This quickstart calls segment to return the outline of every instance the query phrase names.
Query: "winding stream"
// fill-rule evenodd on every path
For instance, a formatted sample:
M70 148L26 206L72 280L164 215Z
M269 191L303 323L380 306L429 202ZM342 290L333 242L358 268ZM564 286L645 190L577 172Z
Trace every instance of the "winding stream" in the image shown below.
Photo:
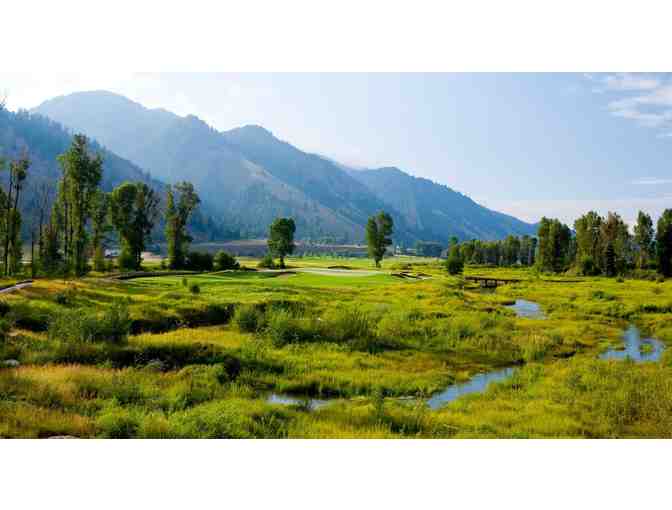
M426 404L433 410L441 408L460 397L468 394L484 392L491 383L501 381L511 376L515 372L516 367L511 366L473 375L468 381L449 385L444 390L428 399ZM612 348L601 354L600 359L612 359L621 360L629 358L636 362L649 362L658 361L666 347L660 340L652 338L641 338L639 329L631 324L624 333L624 349ZM285 405L305 405L311 410L318 409L337 399L320 399L293 397L285 394L271 393L266 401L270 403ZM517 299L515 303L507 306L515 311L518 317L544 319L545 316L538 303L521 299ZM407 400L414 401L413 397Z

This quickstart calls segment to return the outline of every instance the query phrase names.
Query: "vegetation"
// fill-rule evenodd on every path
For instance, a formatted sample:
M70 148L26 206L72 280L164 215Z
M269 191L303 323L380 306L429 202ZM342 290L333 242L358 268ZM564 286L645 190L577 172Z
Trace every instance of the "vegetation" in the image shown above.
M367 223L366 230L366 239L369 257L373 258L376 267L380 267L380 263L388 247L392 245L393 223L391 216L383 211L374 216L370 217Z
M277 218L271 225L269 229L268 245L269 253L280 259L280 268L285 268L285 264L284 260L286 256L292 254L295 248L294 241L294 235L296 230L295 221L291 218Z
M500 287L491 294L447 274L439 262L409 257L381 261L382 271L369 276L344 273L299 273L283 279L274 273L239 271L183 276L164 275L117 282L91 277L72 282L42 278L32 286L6 295L0 314L11 328L0 343L0 360L18 360L19 367L0 368L0 437L45 437L56 435L92 437L670 437L672 360L667 352L661 361L641 364L597 359L597 353L620 344L620 335L630 321L667 343L672 341L669 325L671 282L596 277L539 279L533 269L465 267L465 272L521 279L521 283ZM519 366L512 377L437 409L428 408L426 398L477 373L507 366ZM506 306L520 297L540 303L546 319L519 318ZM423 279L398 279L386 272L401 264L431 277ZM294 267L328 267L342 260L294 258L287 262ZM267 400L271 393L294 396L299 404L283 405ZM311 398L328 402L322 406L302 405ZM365 261L350 259L347 265L366 268Z
M159 199L153 190L143 183L132 183L126 182L114 190L111 195L111 212L112 222L120 237L122 250L119 259L119 265L121 269L136 270L140 269L142 261L142 252L144 251L159 213L158 207Z
M168 247L169 268L174 269L184 269L187 262L186 258L188 245L192 241L192 237L187 234L185 229L189 219L200 202L200 199L194 189L193 184L186 182L182 182L168 188L167 194L166 217L166 236ZM176 202L175 197L176 193L178 197Z

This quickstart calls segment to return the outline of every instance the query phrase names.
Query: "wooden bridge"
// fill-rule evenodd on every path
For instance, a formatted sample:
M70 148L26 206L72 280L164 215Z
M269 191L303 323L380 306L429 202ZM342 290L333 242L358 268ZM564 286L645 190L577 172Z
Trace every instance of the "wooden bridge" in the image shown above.
M480 283L481 287L494 288L501 285L512 283L518 283L522 281L521 279L509 278L478 276L464 276L465 280L472 281Z

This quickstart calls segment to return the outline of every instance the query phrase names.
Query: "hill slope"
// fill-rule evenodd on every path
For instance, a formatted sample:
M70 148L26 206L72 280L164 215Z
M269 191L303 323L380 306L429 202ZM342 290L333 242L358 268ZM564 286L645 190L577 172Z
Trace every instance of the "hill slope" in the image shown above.
M531 233L532 227L516 219L487 209L446 187L407 175L397 169L354 171L319 155L307 153L279 139L261 126L247 126L220 133L195 116L181 117L161 109L149 109L122 96L102 91L77 93L52 99L39 106L36 111L97 139L112 150L167 182L185 179L192 181L203 198L246 237L265 236L269 224L276 216L293 216L297 221L298 238L325 239L342 242L363 241L366 218L384 208L395 218L395 240L410 243L416 240L436 240L446 242L453 235L460 237L502 238L508 234Z
M294 216L297 220L298 235L302 237L336 237L340 240L352 240L362 238L361 225L308 195L302 190L278 178L262 166L246 158L240 149L230 144L227 138L194 116L181 117L163 110L148 109L123 97L107 92L78 93L49 100L38 107L36 111L94 137L111 149L128 158L167 182L187 179L194 183L200 195L246 236L264 236L268 226L276 216Z
M447 187L426 179L411 176L394 167L367 170L351 170L350 174L368 187L382 200L401 214L409 226L421 239L447 242L452 234L461 239L499 239L511 235L535 234L534 226L507 215L483 207L467 197Z
M50 183L54 186L62 174L56 158L70 147L71 133L58 123L40 115L23 111L15 113L0 108L0 154L7 158L17 157L25 150L29 155L31 163L23 197L24 231L30 224L34 214L35 191L42 181ZM160 192L165 191L165 184L155 179L136 165L99 145L95 140L90 140L91 151L103 153L103 176L101 185L104 190L108 191L125 181L143 181ZM204 207L194 215L190 227L198 239L214 239L234 237L235 233L226 231L219 222L208 215L208 208ZM163 234L158 227L155 238L159 239Z

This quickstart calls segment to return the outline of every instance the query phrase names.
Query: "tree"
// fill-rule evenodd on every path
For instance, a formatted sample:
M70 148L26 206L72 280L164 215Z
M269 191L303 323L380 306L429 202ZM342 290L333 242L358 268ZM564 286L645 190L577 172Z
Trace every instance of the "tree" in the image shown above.
M600 243L604 248L604 252L600 260L602 271L609 276L614 276L617 274L621 274L631 265L633 256L632 241L627 225L617 213L609 212L605 220L600 227L600 235L601 239ZM613 254L606 253L608 249L613 250ZM608 259L613 256L613 260Z
M193 239L186 233L186 226L191 215L201 201L194 189L193 184L185 181L168 188L167 194L166 217L166 224L165 231L168 248L169 267L172 269L181 269L185 267L188 244Z
M657 222L656 235L656 252L659 272L666 277L672 276L672 209L666 209Z
M110 203L109 195L100 190L93 195L92 214L92 243L94 263L94 270L101 272L105 270L105 237L109 227L108 221L109 215Z
M464 266L464 262L460 252L460 245L454 244L450 247L448 256L446 262L446 267L449 274L453 275L462 274Z
M68 270L73 270L77 276L84 274L86 267L88 236L87 238L86 226L91 214L92 196L97 192L102 176L102 155L91 156L88 151L88 139L83 135L75 135L70 148L58 157L62 172L62 177L59 183L58 198L56 205L58 226L62 233L65 259Z
M637 247L637 266L641 269L647 266L654 257L654 231L652 218L647 214L639 210L636 224L634 227L634 241Z
M151 238L151 232L159 212L158 207L159 199L157 194L145 184L140 182L134 183L126 182L113 190L110 197L112 222L120 236L122 251L118 261L121 268L138 270L141 266L142 259L141 255L145 248L146 244Z
M4 276L20 271L22 256L22 246L20 233L21 227L21 216L19 209L20 197L24 182L28 175L28 169L31 163L26 153L18 159L10 162L9 166L8 187L6 193L3 189L0 203L3 207L3 223L2 227ZM4 166L4 162L0 162L0 171Z
M295 250L294 239L294 235L296 230L295 221L291 218L277 218L271 225L269 231L269 237L267 242L270 253L280 259L280 267L285 268L284 258Z
M537 264L541 270L559 272L565 270L571 262L571 231L568 226L555 219L551 219L543 217L541 220L538 232L538 237L539 251L537 259Z
M383 258L386 250L392 243L391 237L393 232L393 221L390 215L382 211L375 216L369 217L366 228L366 238L369 257L373 258L375 263L376 267L380 267L380 262Z
M596 211L590 211L576 220L574 224L574 228L576 233L576 249L577 253L576 258L579 263L587 270L594 272L600 267L597 265L602 258L602 241L601 228L604 220Z

